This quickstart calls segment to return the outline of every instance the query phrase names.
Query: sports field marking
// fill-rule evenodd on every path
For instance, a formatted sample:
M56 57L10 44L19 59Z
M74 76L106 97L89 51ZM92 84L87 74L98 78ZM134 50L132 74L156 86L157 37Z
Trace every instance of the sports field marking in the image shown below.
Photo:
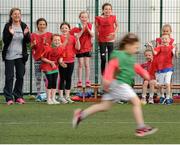
M60 121L58 122L0 122L0 125L29 125L44 124L53 124L51 123L56 124L71 124L71 122ZM144 123L151 124L180 124L180 122L146 122ZM135 122L103 122L105 124L135 124ZM99 124L96 122L97 123L93 122L89 123L90 122L86 123L88 122L83 122L83 124ZM102 123L102 122L98 122L101 123Z

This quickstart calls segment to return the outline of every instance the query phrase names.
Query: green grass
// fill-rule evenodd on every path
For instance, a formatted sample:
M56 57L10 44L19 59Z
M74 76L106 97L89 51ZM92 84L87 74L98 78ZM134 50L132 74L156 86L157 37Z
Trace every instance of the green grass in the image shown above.
M179 144L180 142L179 133L180 135L180 105L149 105L143 106L143 109L146 122L151 125L159 128L159 131L155 134L147 137L141 138L134 136L134 130L136 126L133 119L132 111L132 106L129 104L119 105L121 104L115 104L112 109L108 112L104 112L96 114L83 121L80 125L78 129L72 129L71 124L72 115L75 108L86 108L93 103L79 103L63 105L48 105L44 103L28 103L24 105L20 105L16 104L11 106L7 106L6 104L0 104L0 144L67 144L109 144L147 144L145 143L152 144L158 143L161 144Z

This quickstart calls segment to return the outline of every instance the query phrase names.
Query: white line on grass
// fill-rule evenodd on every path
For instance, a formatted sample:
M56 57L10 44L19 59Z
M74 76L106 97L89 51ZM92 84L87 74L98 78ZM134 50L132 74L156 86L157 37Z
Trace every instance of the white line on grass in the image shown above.
M29 125L44 124L71 124L71 122L60 121L58 122L0 122L0 125ZM180 124L180 122L144 122L150 124L152 123L153 124ZM103 122L105 124L135 124L135 122ZM90 122L86 123L88 122L84 122L84 124L99 124L96 122L97 123L93 122L89 123ZM102 122L98 122L101 123L102 123Z

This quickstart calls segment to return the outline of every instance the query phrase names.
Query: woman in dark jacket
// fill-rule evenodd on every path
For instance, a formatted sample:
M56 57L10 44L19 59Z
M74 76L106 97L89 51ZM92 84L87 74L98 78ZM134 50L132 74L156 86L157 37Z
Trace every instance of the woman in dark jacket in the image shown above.
M18 8L12 8L10 11L9 17L9 21L5 26L3 32L3 41L4 45L2 53L2 57L4 62L5 62L5 78L4 95L6 99L7 104L9 105L14 104L14 101L20 104L24 104L25 102L23 98L23 82L25 71L25 64L28 59L27 46L27 45L30 41L30 35L29 30L27 26L24 22L21 21L21 10ZM16 72L16 75L15 73L16 78L15 85L14 85L13 85L14 77L14 67ZM14 86L14 90L13 87L13 86Z

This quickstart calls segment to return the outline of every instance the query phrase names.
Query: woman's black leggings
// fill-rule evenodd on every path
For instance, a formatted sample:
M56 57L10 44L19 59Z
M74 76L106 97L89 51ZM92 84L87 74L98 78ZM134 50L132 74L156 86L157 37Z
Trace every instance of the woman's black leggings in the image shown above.
M59 88L57 89L61 90L65 90L63 89L70 90L71 86L72 74L73 74L74 66L74 62L72 63L67 63L66 62L67 66L68 67L64 68L61 66L59 66L59 71L60 79Z
M101 73L102 75L105 69L106 61L106 49L107 47L108 57L108 61L110 59L110 55L113 49L113 42L99 42L100 51L101 63Z

